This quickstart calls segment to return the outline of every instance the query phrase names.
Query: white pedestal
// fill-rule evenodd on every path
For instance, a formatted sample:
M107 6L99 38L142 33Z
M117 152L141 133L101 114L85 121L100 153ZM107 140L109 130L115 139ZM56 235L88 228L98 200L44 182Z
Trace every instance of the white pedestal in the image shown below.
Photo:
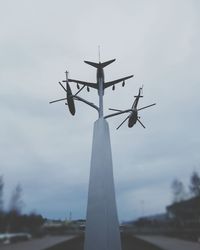
M85 239L84 250L121 250L121 244L119 226L116 204L115 195L113 175L112 158L111 150L110 137L108 123L102 118L94 122L93 140L91 162L90 176L88 198L86 225Z

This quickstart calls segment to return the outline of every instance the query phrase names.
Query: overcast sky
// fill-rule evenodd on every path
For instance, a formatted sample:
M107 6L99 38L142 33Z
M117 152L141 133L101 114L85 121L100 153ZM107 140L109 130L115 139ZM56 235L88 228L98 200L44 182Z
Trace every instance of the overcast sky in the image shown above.
M7 206L13 189L19 182L23 189L24 212L36 211L49 218L67 218L72 210L72 219L85 218L87 199L93 123L97 118L96 112L86 105L77 103L75 117L71 116L62 102L50 106L48 102L54 99L64 97L64 93L57 82L64 79L64 73L67 68L71 78L92 81L96 79L95 69L83 63L83 60L98 61L98 45L101 45L101 62L115 58L116 62L105 69L105 79L112 80L132 74L135 76L126 82L126 89L118 85L115 91L108 89L105 94L105 113L109 113L108 108L128 109L131 105L140 85L144 85L144 97L138 106L142 106L157 102L156 106L140 112L141 120L146 126L144 130L138 123L130 130L126 124L116 131L117 127L124 117L116 117L109 120L113 157L115 183L119 220L133 219L139 216L164 212L166 206L172 202L171 185L173 178L179 178L187 187L192 170L200 172L200 156L199 152L200 140L199 132L200 124L200 78L199 74L200 56L200 2L196 0L83 0L55 0L0 0L0 136L0 175L4 176L5 188L4 193L5 207ZM96 103L98 93L92 89L90 93L84 92L81 96Z

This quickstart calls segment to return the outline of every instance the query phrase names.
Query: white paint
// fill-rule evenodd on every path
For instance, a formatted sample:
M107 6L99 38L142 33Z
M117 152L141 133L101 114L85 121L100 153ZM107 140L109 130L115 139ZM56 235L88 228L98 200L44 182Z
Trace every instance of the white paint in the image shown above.
M110 139L109 129L108 124L103 118L99 118L94 124L93 140L91 162L90 176L88 198L86 228L84 250L121 250L121 244L116 204L115 195L113 174L112 159Z

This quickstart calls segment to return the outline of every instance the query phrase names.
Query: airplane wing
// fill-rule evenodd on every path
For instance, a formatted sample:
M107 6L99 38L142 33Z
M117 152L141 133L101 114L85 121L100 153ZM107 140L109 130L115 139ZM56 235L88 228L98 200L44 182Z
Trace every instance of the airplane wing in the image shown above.
M68 82L73 82L79 84L80 84L93 88L98 89L98 85L95 83L88 82L72 79L68 79ZM65 82L66 82L66 80L62 81Z
M114 81L106 82L104 84L104 88L106 88L118 83L122 82L128 79L133 77L135 75L130 75L132 76L129 76L115 80Z

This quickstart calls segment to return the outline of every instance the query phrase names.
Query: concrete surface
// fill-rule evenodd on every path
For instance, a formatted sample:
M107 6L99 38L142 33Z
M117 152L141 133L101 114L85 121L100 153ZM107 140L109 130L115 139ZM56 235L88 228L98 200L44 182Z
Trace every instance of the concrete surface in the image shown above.
M200 250L200 243L196 242L194 242L178 239L169 237L161 236L136 236L140 239L144 240L162 248L164 250Z
M15 243L7 245L0 245L0 250L44 250L44 249L52 246L70 239L74 238L76 236L46 236L46 237L38 239L33 239L28 241Z

